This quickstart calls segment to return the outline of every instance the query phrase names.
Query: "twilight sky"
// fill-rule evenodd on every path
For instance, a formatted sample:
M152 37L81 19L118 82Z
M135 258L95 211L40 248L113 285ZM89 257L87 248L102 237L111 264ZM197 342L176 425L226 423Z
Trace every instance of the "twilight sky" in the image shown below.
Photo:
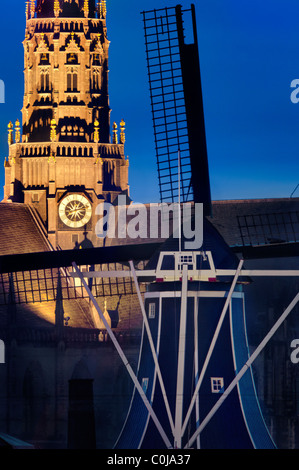
M291 82L299 77L299 0L194 0L196 10L210 172L212 200L231 199L289 197L299 182L299 105L291 102ZM126 153L130 159L130 182L132 199L139 202L158 202L159 197L146 61L141 11L174 6L179 2L185 8L190 8L191 1L157 0L107 0L107 15L108 35L110 42L110 103L112 110L111 121L119 122L123 118L126 122ZM0 201L3 196L4 175L3 162L8 153L7 138L7 123L21 117L23 90L23 45L25 22L25 0L15 0L1 5L0 29L0 78L5 82L6 102L0 105ZM299 196L299 187L294 195Z

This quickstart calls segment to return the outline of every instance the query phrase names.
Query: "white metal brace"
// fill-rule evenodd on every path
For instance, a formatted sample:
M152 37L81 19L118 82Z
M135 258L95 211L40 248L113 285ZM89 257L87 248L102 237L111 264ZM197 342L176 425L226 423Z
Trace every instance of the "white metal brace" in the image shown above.
M181 279L182 268L183 264L188 264L188 279L196 281L214 281L222 277L227 276L235 277L236 269L216 269L214 265L212 253L210 251L204 252L187 252L162 252L160 253L156 269L135 270L133 275L132 270L96 271L87 272L82 273L85 278L132 278L135 274L141 282L144 277L154 282L163 282L179 280ZM240 277L273 277L280 276L295 277L299 276L299 270L267 270L243 269L240 273ZM174 269L162 269L164 257L173 257ZM205 268L198 268L198 257L205 263ZM78 277L77 273L71 273L71 277Z
M169 404L166 393L164 382L162 376L158 359L156 351L154 345L149 325L142 298L133 262L130 260L130 265L134 280L135 286L139 301L141 310L143 316L144 322L148 337L156 370L160 384L163 397L170 425L173 433L174 433L174 424Z
M187 425L195 402L197 396L201 385L212 354L218 337L230 303L235 287L243 265L244 260L240 260L238 268L235 274L235 276L226 300L221 314L210 346L204 363L196 386L189 408L186 415L182 430L182 436L184 433Z
M230 394L234 388L255 360L284 321L299 301L299 291L293 300L286 309L281 316L274 325L248 360L224 392L221 397L216 403L195 432L186 445L185 448L190 448L197 437L203 430L212 418L216 412Z
M184 387L184 377L185 361L186 339L187 311L187 304L188 282L188 266L184 264L182 275L182 292L181 301L180 324L179 337L178 354L177 377L176 397L175 420L175 432L174 436L175 440L175 448L181 448L182 434L183 409Z
M105 326L109 335L128 371L163 440L168 448L173 448L143 390L128 362L111 329L86 283L85 278L124 278L128 277L133 278L141 309L158 377L160 384L169 421L174 439L175 447L181 448L182 439L198 396L198 393L206 371L237 282L240 277L267 277L280 276L299 277L299 270L262 270L242 269L244 260L240 261L237 269L215 269L211 252L185 252L181 253L161 252L156 270L135 270L133 262L129 262L131 270L123 271L81 272L74 262L73 265L75 272L71 273L72 277L80 279ZM183 423L183 393L185 353L187 300L188 294L187 288L188 280L213 281L223 276L233 276L233 281L229 291L204 363ZM168 401L156 351L154 345L137 279L142 282L143 277L155 282L182 280L181 309L179 343L175 419L174 423ZM262 350L299 300L299 292L294 299L231 383L188 441L186 448L191 447L202 431ZM174 256L175 264L174 270L166 270L162 269L163 256ZM197 269L196 262L196 256L201 256L209 265L209 269Z

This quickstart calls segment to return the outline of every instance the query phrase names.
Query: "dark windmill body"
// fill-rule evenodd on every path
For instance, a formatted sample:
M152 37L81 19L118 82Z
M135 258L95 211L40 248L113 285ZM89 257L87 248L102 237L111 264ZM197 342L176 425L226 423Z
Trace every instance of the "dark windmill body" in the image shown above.
M245 304L243 285L249 279L239 278L242 265L206 217L211 215L211 198L201 80L196 29L194 4L190 11L183 11L180 6L143 13L149 79L161 201L203 204L203 244L198 251L185 250L185 240L170 239L149 263L147 268L154 270L156 280L151 283L145 296L145 307L151 338L144 333L138 372L138 379L159 420L159 427L152 419L136 389L124 428L116 446L118 448L162 448L167 445L162 430L166 433L173 447L216 448L275 448L263 419L258 401L251 369L249 368L217 412L209 417L210 412L249 357L246 329ZM183 16L191 13L194 43L185 44ZM156 354L156 362L150 353L153 347ZM234 275L226 276L226 270L230 270ZM222 277L218 274L222 269ZM205 417L210 418L203 423Z

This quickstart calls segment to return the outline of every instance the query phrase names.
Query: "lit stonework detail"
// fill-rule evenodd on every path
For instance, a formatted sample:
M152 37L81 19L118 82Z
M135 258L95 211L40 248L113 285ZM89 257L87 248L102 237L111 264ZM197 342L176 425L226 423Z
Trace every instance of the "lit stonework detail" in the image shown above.
M94 142L97 143L99 142L99 122L96 120L94 124Z
M15 142L18 143L20 142L21 135L20 132L20 123L18 119L15 124Z
M51 133L50 138L53 143L56 139L57 134L56 131L56 123L55 119L52 119L51 122Z
M123 119L120 124L120 143L124 145L125 143L125 123Z
M89 13L89 2L88 0L84 0L84 9L83 7L84 12L84 16L87 17L88 17Z
M60 12L60 4L59 0L54 0L54 13L55 17L58 17Z
M99 14L101 18L105 18L106 16L106 9L107 11L106 4L106 0L101 0L98 2L98 6Z
M30 0L30 12L31 18L33 18L35 14L35 2L34 0Z
M117 125L114 121L113 126L113 142L114 144L118 144L118 130Z
M9 128L9 155L5 162L5 200L32 204L32 194L39 194L39 202L34 205L45 225L52 243L67 248L67 231L80 228L87 233L95 233L95 208L99 201L113 201L118 194L128 191L128 167L124 152L124 121L120 125L120 144L113 125L111 131L108 86L108 56L109 44L106 27L106 2L80 0L76 2L44 0L26 2L26 27L24 44L24 57L25 81L22 114L22 134L20 127L16 126L14 139L13 123ZM88 199L92 209L92 215L84 227L65 225L59 214L59 206L64 197L73 192Z
M9 122L8 127L8 142L9 146L13 144L13 126L12 122Z

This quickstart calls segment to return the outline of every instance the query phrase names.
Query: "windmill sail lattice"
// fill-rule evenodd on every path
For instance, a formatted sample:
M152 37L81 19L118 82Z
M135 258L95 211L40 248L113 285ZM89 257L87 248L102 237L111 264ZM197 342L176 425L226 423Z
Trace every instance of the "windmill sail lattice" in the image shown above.
M210 214L211 208L211 202L207 152L200 70L196 29L195 10L193 4L190 10L183 10L179 5L174 8L168 8L143 12L147 66L155 141L160 197L162 202L172 202L179 199L183 202L193 201L203 203L206 216ZM193 38L192 43L186 43L184 32L184 18L191 15ZM178 153L180 153L180 176L178 170Z

